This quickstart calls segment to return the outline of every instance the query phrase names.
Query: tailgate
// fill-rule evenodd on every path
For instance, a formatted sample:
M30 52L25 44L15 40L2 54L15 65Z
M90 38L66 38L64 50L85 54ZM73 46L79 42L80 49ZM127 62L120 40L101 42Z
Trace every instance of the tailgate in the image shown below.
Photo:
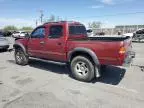
M125 40L124 41L123 43L126 50L126 55L124 56L127 56L130 51L131 53L132 49L132 42L131 38L129 38Z
M129 38L123 41L123 45L121 47L120 52L119 52L122 65L124 65L125 66L130 64L132 60L133 57L134 59L135 55L135 54L133 50L132 49L132 42L131 38ZM121 51L121 49L122 49L122 50ZM123 53L123 51L124 51L124 52Z

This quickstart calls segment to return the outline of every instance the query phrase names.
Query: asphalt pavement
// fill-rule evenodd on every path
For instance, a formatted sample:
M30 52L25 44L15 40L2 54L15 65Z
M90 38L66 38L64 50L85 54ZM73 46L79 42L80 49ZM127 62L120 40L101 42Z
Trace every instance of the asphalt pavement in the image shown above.
M133 48L136 53L136 57L132 63L131 67L120 67L108 66L106 70L102 72L102 77L89 83L80 82L74 79L70 76L70 72L68 68L64 65L54 64L54 63L35 60L31 60L30 64L26 66L20 66L15 63L14 56L14 52L0 52L0 108L143 108L144 106L144 59L144 43L133 43Z

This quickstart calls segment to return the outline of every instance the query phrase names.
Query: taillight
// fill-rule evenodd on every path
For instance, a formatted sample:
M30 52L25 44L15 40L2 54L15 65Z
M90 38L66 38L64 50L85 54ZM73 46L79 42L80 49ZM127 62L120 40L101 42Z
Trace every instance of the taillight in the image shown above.
M123 64L125 58L126 48L125 47L121 47L119 50L119 54L120 64Z
M119 54L125 54L126 52L126 48L125 47L121 47L119 51Z

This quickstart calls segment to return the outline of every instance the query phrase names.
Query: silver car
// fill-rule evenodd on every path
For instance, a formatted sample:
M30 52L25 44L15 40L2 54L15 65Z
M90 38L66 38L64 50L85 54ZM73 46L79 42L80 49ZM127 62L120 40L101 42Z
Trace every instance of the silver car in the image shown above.
M0 50L7 50L9 47L9 42L0 32Z

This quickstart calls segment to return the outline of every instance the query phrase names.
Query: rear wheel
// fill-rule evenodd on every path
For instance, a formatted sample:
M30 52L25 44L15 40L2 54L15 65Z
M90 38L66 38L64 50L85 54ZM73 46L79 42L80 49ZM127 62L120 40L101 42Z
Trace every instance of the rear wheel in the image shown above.
M78 56L74 58L72 59L74 60L72 60L70 65L73 77L77 79L78 80L87 82L91 81L94 77L94 69L95 71L93 63L86 57L82 56Z
M15 49L15 60L17 64L22 65L27 65L28 63L28 56L26 55L25 54L22 49Z

